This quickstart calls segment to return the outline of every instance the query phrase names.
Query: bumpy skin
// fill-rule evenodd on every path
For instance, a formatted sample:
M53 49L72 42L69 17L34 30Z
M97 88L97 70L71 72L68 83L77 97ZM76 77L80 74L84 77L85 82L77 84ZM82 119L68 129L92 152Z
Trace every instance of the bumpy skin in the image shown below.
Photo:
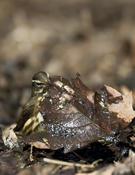
M21 118L18 120L17 125L15 129L16 133L18 130L18 132L22 131L23 128L25 123L31 118L34 117L36 118L39 111L38 108L40 101L40 100L45 92L49 89L50 83L50 79L48 74L44 72L40 71L42 72L39 72L35 74L34 75L32 79L31 97L28 101L24 106L22 111ZM22 135L26 135L24 131L22 134Z
M96 92L93 97L94 103L90 102L87 97L87 95L91 90L84 85L81 81L78 76L70 81L59 76L55 77L50 77L48 81L49 82L45 81L42 93L37 93L33 92L32 94L34 94L29 101L25 106L22 113L22 118L18 122L15 131L18 135L22 135L25 141L29 143L38 142L36 141L46 144L47 148L54 150L61 148L64 148L65 153L69 152L78 148L80 148L100 139L103 139L110 142L113 142L113 140L120 130L122 131L123 127L123 121L118 120L117 117L110 113L108 109L107 104L116 102L122 98L112 99L104 88ZM35 125L34 129L30 129L37 120L39 123ZM37 119L38 114L42 115L42 120ZM32 118L31 123L27 121L31 118ZM40 92L39 90L35 92Z

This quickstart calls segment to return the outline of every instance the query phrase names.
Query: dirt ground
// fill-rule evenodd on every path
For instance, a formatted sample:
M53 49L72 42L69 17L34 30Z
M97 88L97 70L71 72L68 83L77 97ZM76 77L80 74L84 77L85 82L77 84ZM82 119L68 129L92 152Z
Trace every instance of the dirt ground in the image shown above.
M81 74L81 78L86 85L95 89L105 84L110 85L119 89L123 85L134 91L135 89L135 4L135 0L129 0L72 0L65 1L61 0L18 0L1 0L0 3L0 123L1 127L14 123L18 118L23 105L24 105L30 96L31 86L31 79L34 73L41 70L47 72L51 75L61 75L68 78L75 76L77 72ZM34 174L42 175L43 174L75 174L80 175L79 171L76 171L76 168L63 168L59 167L59 171L56 171L56 165L45 165L37 163L28 168L24 168L26 164L20 163L15 168L16 161L14 158L14 154L7 150L3 154L3 148L2 141L0 141L0 169L3 174L9 174L13 175L17 173L21 175ZM18 160L22 160L22 156L17 152ZM113 170L113 165L107 165L111 167ZM23 163L27 156L23 158ZM130 157L125 161L129 161Z

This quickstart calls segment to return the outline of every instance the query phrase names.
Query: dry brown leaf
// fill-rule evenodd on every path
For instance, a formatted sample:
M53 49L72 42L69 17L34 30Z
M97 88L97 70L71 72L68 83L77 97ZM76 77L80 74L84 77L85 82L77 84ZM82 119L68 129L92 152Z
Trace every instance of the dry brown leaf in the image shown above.
M123 119L125 122L130 123L135 116L135 111L134 111L132 106L133 102L132 91L131 91L125 87L122 87L121 91L123 92L121 94L116 90L108 86L105 86L108 92L112 94L114 98L115 97L118 97L122 95L123 99L124 100L119 101L119 103L117 104L113 103L108 105L109 109L110 112L115 113L116 113L118 118Z

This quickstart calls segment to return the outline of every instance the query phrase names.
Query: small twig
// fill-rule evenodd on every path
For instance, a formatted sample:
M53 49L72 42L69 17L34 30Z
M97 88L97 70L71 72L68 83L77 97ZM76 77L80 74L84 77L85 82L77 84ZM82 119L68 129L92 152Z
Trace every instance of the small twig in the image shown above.
M73 151L73 154L78 158L81 160L83 160L83 157L78 154L77 153Z
M33 154L33 146L31 144L30 151L30 157L29 158L31 162L34 161Z
M100 161L102 161L102 159L99 159L95 161L91 164L85 164L75 163L63 161L53 159L45 158L42 160L47 163L58 164L58 165L71 166L85 168L95 168Z
M52 174L56 174L61 168L62 170L62 165L58 165L60 166L54 166L56 167L52 170Z

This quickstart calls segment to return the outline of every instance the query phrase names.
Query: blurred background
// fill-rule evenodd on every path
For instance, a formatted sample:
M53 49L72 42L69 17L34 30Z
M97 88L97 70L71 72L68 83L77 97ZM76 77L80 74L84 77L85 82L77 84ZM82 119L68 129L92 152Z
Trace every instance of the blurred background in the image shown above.
M135 0L129 0L66 0L68 1L60 0L0 0L0 123L6 125L16 121L19 116L19 113L22 106L28 99L30 95L31 79L34 73L41 70L47 72L52 75L61 75L68 78L74 77L77 72L81 73L81 78L85 84L92 88L96 88L102 86L104 83L116 87L124 85L133 90L135 89Z

